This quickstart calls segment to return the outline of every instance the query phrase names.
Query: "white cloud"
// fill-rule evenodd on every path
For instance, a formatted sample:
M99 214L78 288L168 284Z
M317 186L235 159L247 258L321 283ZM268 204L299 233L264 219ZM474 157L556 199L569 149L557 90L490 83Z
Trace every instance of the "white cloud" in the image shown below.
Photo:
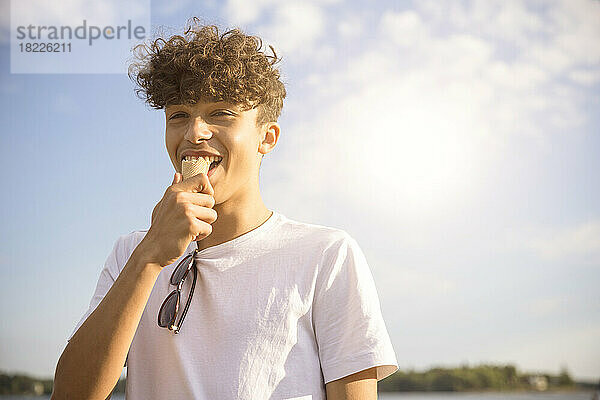
M569 78L574 81L584 86L591 86L596 84L600 82L600 69L587 70L583 69L578 69L570 72L569 74Z
M351 198L356 205L367 204L373 196L379 197L381 209L397 217L415 219L420 217L435 218L475 193L475 185L500 156L507 136L526 135L541 138L559 129L574 128L583 121L574 94L558 84L549 87L550 73L538 65L520 60L509 62L498 57L495 43L471 33L456 33L432 34L437 30L415 11L385 12L382 16L378 36L360 47L366 49L335 70L312 74L308 81L315 89L311 94L313 103L322 105L308 133L304 127L292 128L288 135L293 144L291 148L304 148L303 157L312 159L320 170L328 171L330 179L325 182L319 175L314 175L308 187L339 194L339 198ZM366 182L367 188L362 194L354 192L352 181L358 180ZM290 185L295 186L294 178L289 176ZM539 120L546 113L546 120Z
M532 33L538 33L546 29L546 25L539 14L528 8L528 3L516 0L476 0L468 4L463 2L438 2L434 0L424 0L414 4L422 16L433 25L461 31L477 32L478 36L525 46L531 43Z
M250 2L246 2L239 0L228 0L225 4L223 11L224 17L232 23L241 26L254 24L253 32L262 38L265 43L273 46L279 55L282 55L286 62L299 63L309 58L315 61L315 65L328 65L332 57L331 44L321 42L320 40L328 25L326 10L340 2L339 0L312 0L308 1L292 0L261 0ZM360 33L360 22L352 27L346 24L341 24L339 29L350 35ZM349 22L354 23L358 19L351 16Z
M157 16L162 17L169 17L178 13L186 9L191 4L191 0L176 0L178 1L160 2L154 4L152 11L155 18ZM204 7L207 7L208 0L203 1Z
M273 5L274 1L272 0L257 0L253 1L237 0L227 0L224 7L224 15L233 23L241 26L255 22L266 8Z
M292 168L282 170L282 185L293 191L298 187L309 187L313 193L343 199L347 206L361 208L377 199L378 209L397 221L418 223L447 217L467 200L476 196L484 179L502 162L510 162L509 143L517 143L520 138L534 139L543 144L549 142L553 136L577 129L586 121L585 94L556 78L559 71L581 63L584 58L565 61L558 44L558 35L573 27L576 20L557 26L549 22L554 8L563 9L565 3L553 3L545 14L527 4L511 1L474 2L473 8L454 2L425 2L419 2L415 10L382 12L374 34L355 46L359 50L345 61L339 48L330 47L335 68L317 69L312 64L304 80L310 87L310 95L295 103L292 98L287 101L288 112L304 115L310 112L310 124L297 124L286 128L285 135L291 149L302 149L301 153L286 154L286 160L292 165L310 163L317 171L327 171L326 178L320 174L300 175ZM558 58L540 61L530 54L546 48ZM503 42L519 42L509 58L503 50ZM593 18L580 13L578 17L588 33ZM593 81L594 77L578 72L570 75L580 81ZM356 191L356 181L362 184L362 191ZM301 13L288 12L288 18ZM350 14L343 17L343 21L351 20Z
M294 1L292 2L284 2L277 5L273 12L273 16L271 21L260 25L257 29L275 48L281 50L285 58L296 59L311 51L317 38L323 34L325 26L325 17L321 8L313 4L305 2Z
M494 26L488 31L499 38L511 40L518 42L526 41L530 38L532 34L544 29L544 23L539 15L528 9L523 1L504 1L493 3L481 0L476 3L475 10L478 19L481 23L489 26L490 22ZM480 15L477 11L481 11Z
M600 2L596 1L582 0L574 0L557 2L556 6L549 9L549 16L555 28L551 42L556 45L558 49L566 54L571 60L571 65L583 64L586 65L597 65L600 61L600 48L596 44L600 35Z
M546 83L549 78L549 74L545 71L537 66L521 62L507 63L503 61L492 61L488 66L484 72L486 79L489 79L491 85L518 92L524 90L534 89L540 85ZM547 102L542 105L545 106Z
M344 1L342 0L312 0L313 3L318 4L329 5L342 3Z
M325 66L330 65L335 62L336 50L331 45L320 43L315 45L312 49L311 57L313 65L318 66Z
M553 227L549 228L526 228L516 232L511 232L507 240L515 246L519 243L524 247L533 251L540 257L547 260L573 259L575 257L582 258L593 264L598 264L600 261L600 221L588 221L572 226L560 228Z
M427 28L423 23L421 18L417 12L410 10L411 11L399 12L389 11L384 13L381 19L380 29L382 33L390 36L394 43L400 46L418 46L421 42L429 37L429 33Z
M566 0L549 3L542 3L535 1L476 0L469 8L466 3L424 0L415 4L423 18L437 25L478 34L480 36L516 48L519 53L518 58L554 74L563 73L578 65L590 65L600 63L600 48L595 44L600 36L600 2L587 0L570 1Z
M337 25L337 30L339 34L343 37L348 38L355 38L361 35L364 31L364 24L362 20L357 16L352 15L347 17L340 20Z

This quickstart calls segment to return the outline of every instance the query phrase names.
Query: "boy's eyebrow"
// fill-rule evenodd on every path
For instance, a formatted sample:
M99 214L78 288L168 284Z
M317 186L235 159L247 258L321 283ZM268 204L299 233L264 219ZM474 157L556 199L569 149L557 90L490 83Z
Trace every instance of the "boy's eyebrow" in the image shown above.
M240 106L234 103L226 101L219 101L215 102L203 103L210 107L216 107L223 106L227 107L232 108L237 111L241 111L241 110ZM170 104L165 107L165 112L167 108L172 109L170 108L183 109L188 109L192 108L192 106L188 104Z
M217 106L224 106L235 109L237 111L241 110L240 109L240 106L234 103L226 101L218 101L220 102L208 103Z
M167 111L167 109L175 109L188 108L188 106L184 104L167 104L164 109Z
M239 104L233 103L226 101L214 101L216 102L204 103L208 111L209 110L214 109L222 107L228 108L237 113L241 113L243 112L242 108ZM184 111L189 112L193 105L187 104L170 104L165 107L165 114L173 113L179 111Z

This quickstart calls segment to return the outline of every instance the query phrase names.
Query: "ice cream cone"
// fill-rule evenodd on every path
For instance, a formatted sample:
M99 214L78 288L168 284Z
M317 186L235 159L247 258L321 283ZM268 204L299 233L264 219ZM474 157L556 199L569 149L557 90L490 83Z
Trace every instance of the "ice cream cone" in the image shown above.
M183 180L190 178L198 174L202 173L207 174L209 169L209 164L204 158L198 157L200 158L190 160L190 161L184 159L182 162L182 176Z

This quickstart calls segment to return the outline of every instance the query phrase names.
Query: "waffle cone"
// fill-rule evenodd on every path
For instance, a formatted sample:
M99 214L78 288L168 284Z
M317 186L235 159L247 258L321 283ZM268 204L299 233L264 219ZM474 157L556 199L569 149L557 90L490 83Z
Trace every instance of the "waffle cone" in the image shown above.
M190 161L186 160L182 160L182 172L183 180L190 178L201 173L207 174L209 169L209 165L203 158L199 158Z

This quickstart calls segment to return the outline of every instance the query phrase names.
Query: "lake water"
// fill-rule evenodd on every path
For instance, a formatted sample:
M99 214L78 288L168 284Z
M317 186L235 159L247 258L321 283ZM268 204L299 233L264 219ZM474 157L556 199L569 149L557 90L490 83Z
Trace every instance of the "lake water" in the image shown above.
M591 400L593 392L550 393L530 392L532 393L400 393L396 394L388 393L380 393L377 399L384 400L505 400Z
M401 393L397 394L387 393L381 393L377 396L379 400L505 400L591 400L593 392L552 393L540 393L535 392L531 393ZM0 400L49 400L50 396L40 396L36 397L22 396L0 396ZM117 394L112 396L111 400L125 400L124 394Z

